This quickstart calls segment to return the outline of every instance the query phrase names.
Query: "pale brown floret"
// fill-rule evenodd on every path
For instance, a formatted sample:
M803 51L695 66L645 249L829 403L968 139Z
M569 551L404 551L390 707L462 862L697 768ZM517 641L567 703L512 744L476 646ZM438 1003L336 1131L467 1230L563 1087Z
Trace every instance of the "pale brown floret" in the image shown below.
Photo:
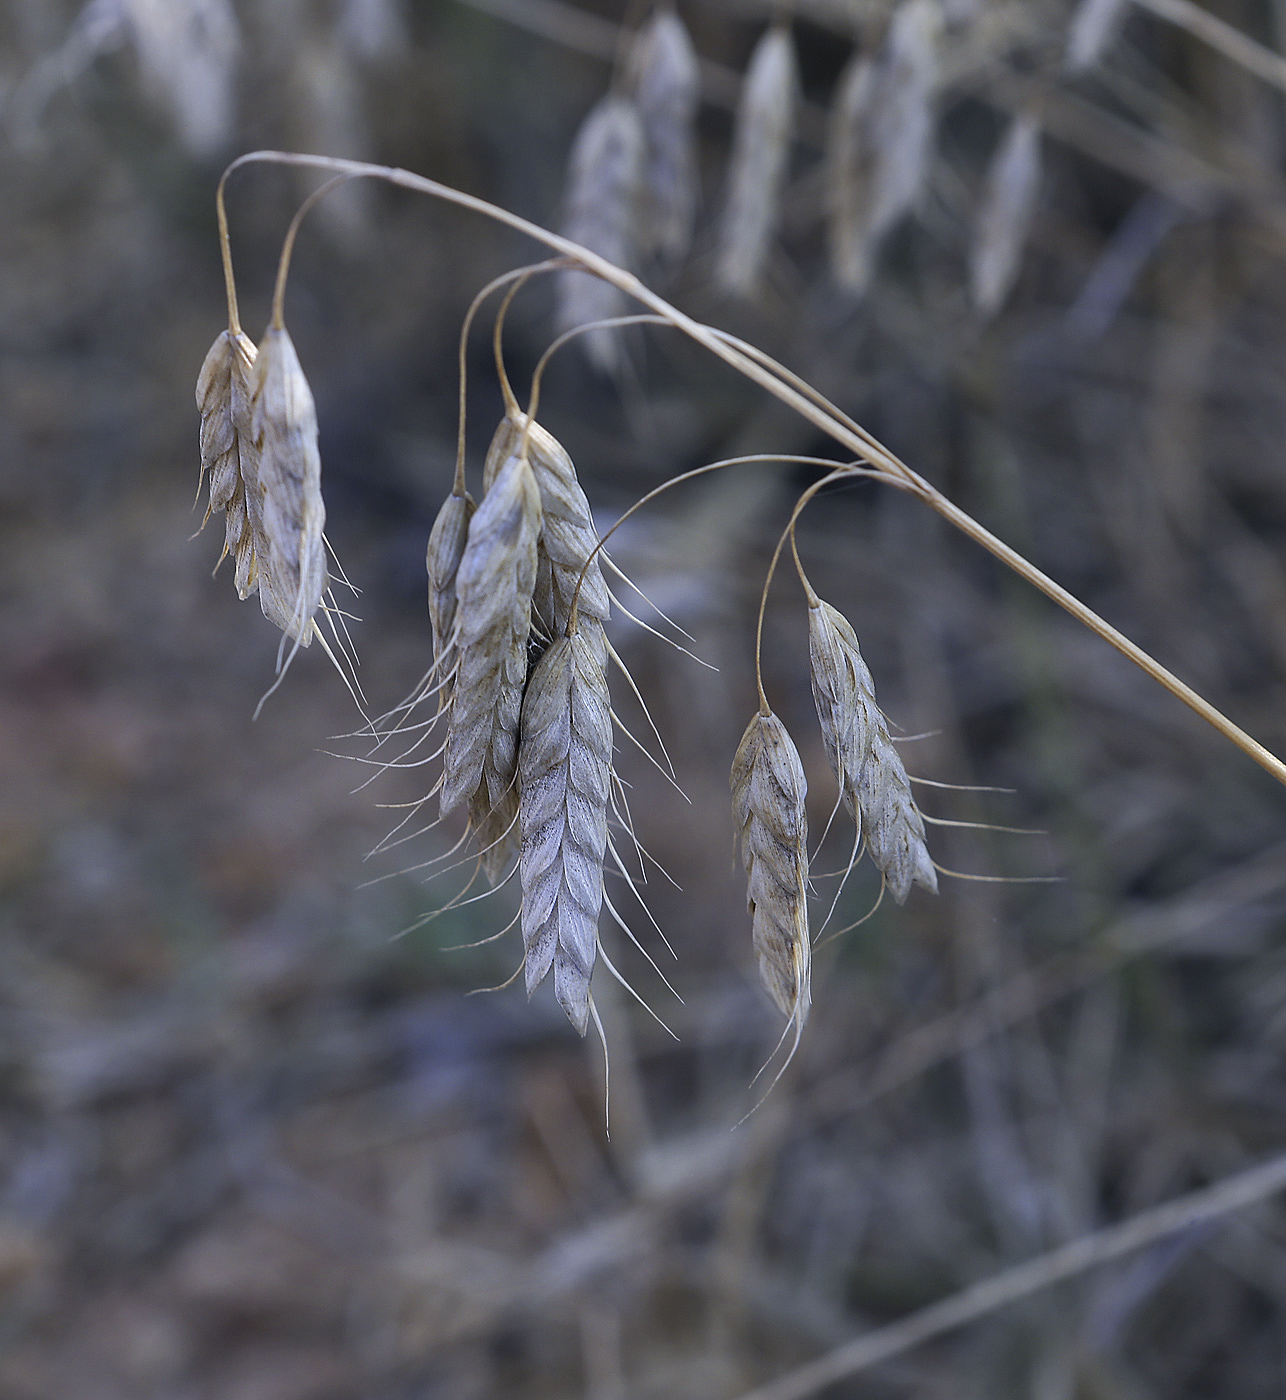
M541 517L540 494L526 457L512 453L500 468L469 523L465 549L456 574L456 645L458 649L440 800L443 815L473 797L485 782L485 799L490 808L500 807L514 781L520 711L527 670L527 650Z
M455 631L457 607L456 577L466 546L469 525L477 506L469 494L457 495L453 493L444 503L433 525L426 550L426 569L428 581L428 607L434 653L434 676L438 687L439 710L450 704L457 650Z
M795 1021L797 1033L806 1021L811 1003L810 975L811 953L806 901L808 877L806 798L807 785L800 757L783 724L772 712L760 710L747 727L734 758L730 778L734 825L747 875L747 905L752 917L752 933L762 984L780 1010Z
M788 26L774 26L761 38L752 54L737 112L728 176L728 190L720 227L715 276L722 289L734 294L748 295L757 288L778 220L781 191L789 160L797 83L793 44Z
M216 510L226 511L224 555L232 554L235 562L235 585L243 602L256 589L258 573L253 535L247 511L247 482L253 490L257 482L257 457L250 433L250 405L256 346L243 332L224 331L216 338L200 369L195 396L201 416L200 441L202 479L209 478L209 501L203 525Z
M325 510L321 495L317 421L313 398L290 337L284 327L270 326L263 338L255 361L250 416L250 434L256 459L256 482L246 481L247 510L258 562L258 589L264 614L300 645L309 646L314 632L314 615L328 586L324 538Z
M600 652L592 634L602 629L592 618L570 635L558 639L548 648L533 671L523 706L520 757L520 793L522 916L526 983L529 995L552 968L556 997L578 1032L585 1035L590 1013L589 985L598 947L598 921L603 900L603 869L607 846L607 816L610 793L612 725L609 694Z
M874 865L880 870L895 901L901 905L916 882L933 893L937 890L936 870L927 850L923 819L911 793L909 780L875 698L873 682L852 628L842 614L809 591L809 629L812 686L827 756L838 780L843 804L858 825Z

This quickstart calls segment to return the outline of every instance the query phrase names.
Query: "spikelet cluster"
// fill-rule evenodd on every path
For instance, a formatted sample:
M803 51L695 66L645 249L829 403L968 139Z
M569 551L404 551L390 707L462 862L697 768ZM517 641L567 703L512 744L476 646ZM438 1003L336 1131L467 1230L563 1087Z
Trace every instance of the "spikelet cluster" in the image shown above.
M209 501L203 525L216 510L225 511L225 543L221 558L230 554L234 557L236 589L243 602L256 588L258 571L248 510L248 498L257 492L256 456L250 430L250 404L253 392L253 369L258 347L242 332L228 330L217 336L201 367L195 391L200 417L201 480L209 479Z
M752 54L736 116L725 203L719 230L716 279L724 290L741 296L751 294L759 283L778 221L781 192L788 166L798 83L792 38L788 28L777 24L763 35Z
M1040 179L1040 127L1034 118L1025 114L1013 120L991 162L978 215L970 262L971 289L975 305L986 315L994 314L1003 303L1016 277L1036 202Z
M774 713L761 709L748 725L735 755L730 778L734 826L747 874L747 905L752 918L752 933L762 984L780 1010L794 1020L801 1031L811 1004L810 976L811 952L806 903L808 878L806 798L807 785L800 757L786 729Z
M911 792L910 783L875 697L873 682L852 628L842 614L809 591L809 620L811 682L827 757L838 781L844 806L857 824L873 863L881 872L891 895L901 905L915 883L936 893L937 876L925 842L924 822Z
M426 570L428 581L428 608L434 654L433 676L436 680L440 711L449 706L454 681L457 646L455 627L457 608L456 577L465 550L470 522L477 505L468 493L458 494L453 492L443 504L433 525L426 549Z

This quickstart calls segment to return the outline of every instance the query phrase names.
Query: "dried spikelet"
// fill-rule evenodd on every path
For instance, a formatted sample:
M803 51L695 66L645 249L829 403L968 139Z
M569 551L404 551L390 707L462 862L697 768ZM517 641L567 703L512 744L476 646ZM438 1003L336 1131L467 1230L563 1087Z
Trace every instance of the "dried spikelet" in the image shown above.
M797 1031L802 1029L811 1005L810 976L811 949L806 902L808 871L806 801L807 784L799 755L783 724L773 713L760 710L747 727L734 758L730 778L734 823L747 873L747 904L752 917L753 945L758 956L761 981L779 1009L795 1020Z
M859 57L852 60L841 80L832 119L828 163L830 207L830 246L833 272L841 285L859 294L867 287L879 242L910 208L923 185L932 145L933 127L932 99L938 71L938 41L943 21L938 0L908 0L894 15L884 47L872 66Z
M720 226L715 278L730 294L749 295L757 286L778 219L781 190L788 166L797 82L792 39L788 27L775 25L761 38L752 55L737 110L725 208Z
M697 56L686 27L672 10L658 11L639 33L630 57L632 83L646 144L640 219L645 253L676 261L684 257L691 243L698 191L694 127L699 97L699 70Z
M989 316L1002 305L1015 279L1037 197L1040 178L1040 127L1032 117L1023 115L1014 119L991 162L979 211L971 257L971 288L976 307Z
M527 650L541 513L539 492L526 458L512 453L500 468L469 523L465 549L456 574L456 644L458 651L440 800L443 815L486 788L483 798L491 809L501 807L514 780L520 712L527 667Z
M1126 5L1126 0L1082 0L1071 22L1064 62L1067 71L1075 73L1084 71L1096 64L1114 37Z
M200 439L202 480L209 474L209 501L205 521L216 510L226 511L224 554L232 553L235 563L235 584L243 602L257 587L257 569L251 525L247 514L247 485L253 492L257 483L257 461L250 430L250 406L256 346L244 333L226 331L216 338L201 367L196 388L196 400L201 416Z
M317 420L313 398L288 332L282 327L268 327L254 362L253 393L250 408L250 435L256 457L257 476L253 486L247 478L247 506L258 565L258 588L264 614L302 646L309 646L313 633L313 618L328 584L323 535L326 514L321 494Z
M520 851L519 803L518 786L515 781L502 793L498 803L492 804L485 782L478 789L469 802L469 826L484 873L492 887L499 886Z
M842 801L863 834L873 863L883 874L889 890L898 904L904 903L914 882L936 893L937 876L926 846L923 820L911 792L909 781L875 698L874 685L851 626L839 612L809 591L809 625L812 686L827 756L839 782Z
M182 144L196 156L210 155L225 145L232 131L236 68L240 45L240 30L230 0L123 0L144 80L172 111Z
M570 156L564 235L622 268L630 269L638 259L638 217L646 147L638 111L631 101L609 94L592 109L579 130ZM617 288L590 274L568 271L559 274L557 284L557 321L561 331L622 314L626 298ZM595 330L581 338L592 361L605 371L614 371L619 365L619 341L612 330Z
M603 665L595 645L580 629L552 643L533 671L523 705L520 774L522 919L526 983L529 995L553 967L555 995L577 1031L584 1036L588 1025L590 979L597 952L597 926L603 898L603 867L607 844L607 817L611 772L611 723L610 700Z
M428 581L428 606L434 653L434 671L439 687L439 708L449 705L456 652L455 621L457 609L456 577L465 549L470 521L477 506L469 494L457 495L453 493L445 501L433 525L426 550L426 569Z
M584 569L598 542L587 498L579 482L570 456L559 442L538 423L533 423L528 438L528 458L540 492L542 512L537 579L533 597L533 609L547 638L561 636L568 628L572 602L583 568L585 573L577 602L578 614L605 622L610 614L610 599L600 564L601 553ZM495 431L484 465L484 483L489 484L503 461L518 448L528 419L525 414L512 409Z

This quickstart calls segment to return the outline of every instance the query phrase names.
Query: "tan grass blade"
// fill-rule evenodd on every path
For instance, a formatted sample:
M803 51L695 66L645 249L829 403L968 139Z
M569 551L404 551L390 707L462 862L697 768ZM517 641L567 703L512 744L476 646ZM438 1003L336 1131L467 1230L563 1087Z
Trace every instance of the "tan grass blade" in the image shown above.
M1039 190L1041 133L1039 123L1030 114L1015 117L995 153L987 175L978 214L970 262L971 290L976 307L990 317L1001 307L1016 278Z
M592 634L600 625L589 619L575 632L552 643L534 670L523 705L520 760L522 923L526 960L526 983L529 995L552 968L557 999L580 1034L586 1034L589 1015L589 985L597 950L611 776L611 716L607 683Z
M315 405L292 342L284 327L270 325L263 337L254 364L253 392L250 407L250 433L257 457L257 480L252 491L247 481L247 505L259 570L259 593L264 614L302 647L311 644L314 617L328 584L324 538L325 511L321 493Z
M257 457L250 431L250 403L253 391L253 367L257 352L255 345L244 333L228 330L218 336L204 360L195 389L200 416L201 479L209 478L209 501L205 521L216 510L226 511L224 555L233 554L235 565L235 585L243 602L258 586L253 534L248 515L248 491L257 492Z
M671 9L658 10L640 32L630 54L630 77L645 139L645 151L640 218L645 252L672 262L681 259L690 248L698 198L695 121L700 95L700 76L697 56L686 27Z
M632 101L610 93L591 110L578 132L570 157L564 235L622 268L632 268L638 260L638 222L645 157L645 140L638 112ZM557 321L560 331L617 316L625 309L626 299L617 288L590 273L565 270L556 278ZM611 330L594 330L581 338L587 355L599 369L613 373L620 365L620 340Z
M474 796L485 781L486 799L493 808L501 805L514 780L521 701L527 670L527 651L541 514L539 492L526 458L514 453L505 461L470 521L465 549L456 574L456 640L458 660L445 754L440 806L444 815Z
M809 631L812 686L827 756L839 782L842 801L862 832L873 863L881 872L896 903L904 903L914 882L936 893L936 873L926 847L923 820L912 795L906 772L875 698L873 682L859 649L856 636L847 619L809 590Z
M800 757L783 724L773 713L761 709L747 726L733 762L730 779L734 825L747 875L747 904L752 917L752 935L762 983L780 1010L795 1022L797 1032L803 1029L811 1003L810 974L811 952L806 903L808 877L806 797L807 785Z
M788 168L798 82L791 31L784 25L774 25L760 40L751 57L737 112L727 184L726 201L720 226L715 276L721 288L734 295L750 296L759 284L779 217L782 188Z

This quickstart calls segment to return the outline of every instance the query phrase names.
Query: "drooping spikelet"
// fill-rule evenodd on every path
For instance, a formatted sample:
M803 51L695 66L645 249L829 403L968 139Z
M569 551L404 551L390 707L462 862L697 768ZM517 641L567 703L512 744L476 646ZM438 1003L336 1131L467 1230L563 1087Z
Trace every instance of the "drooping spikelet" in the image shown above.
M797 83L793 45L789 27L775 24L760 40L752 54L736 116L726 202L720 226L715 278L726 291L739 295L751 294L759 281L779 215L781 190L788 166Z
M881 240L911 207L923 185L932 145L934 123L932 101L938 67L937 45L943 22L939 0L908 0L895 11L884 46L873 67L856 57L841 80L831 131L828 165L831 208L830 242L833 270L840 285L862 293L869 282L874 256Z
M601 553L595 554L597 536L589 505L567 450L539 423L531 424L526 453L540 493L542 520L538 546L538 567L533 599L533 610L546 637L561 637L568 628L572 603L583 570L585 575L577 601L578 615L606 622L610 612L610 598L600 565ZM512 406L495 432L484 465L484 483L489 485L502 462L519 448L528 417Z
M526 458L515 453L504 461L469 523L465 548L456 573L455 633L458 651L439 805L444 815L483 789L487 810L503 806L515 777L518 728L527 664L527 646L536 569L536 543L541 517L539 492Z
M1085 71L1096 64L1113 38L1126 6L1126 0L1082 0L1072 19L1064 61L1067 70L1074 73Z
M904 903L914 882L936 893L936 872L926 846L923 820L913 797L904 766L889 735L887 725L875 699L873 682L859 649L856 635L845 617L809 590L809 625L812 686L826 752L839 784L843 803L865 837L867 849L897 903Z
M434 653L434 674L439 690L439 710L450 704L457 651L455 629L457 606L456 577L465 549L470 522L477 506L468 492L460 496L453 492L443 504L433 525L426 550L426 569L428 581L428 606Z
M638 218L644 166L645 139L637 109L631 101L610 93L590 111L578 132L570 158L563 234L618 266L629 269L638 261ZM557 276L557 320L560 331L621 315L626 298L617 288L590 274L566 270ZM619 338L610 330L595 330L582 337L586 352L603 371L615 371L619 361Z
M971 288L975 306L989 316L999 309L1015 280L1036 201L1040 179L1040 127L1033 117L1024 114L1013 120L989 167L975 231L970 262Z
M209 500L205 521L217 510L226 511L224 555L232 554L235 562L235 581L239 597L244 601L257 587L257 571L253 535L247 511L247 487L257 489L257 458L250 432L250 407L256 346L244 333L227 330L216 338L201 367L196 388L196 400L201 415L200 442L202 479L209 476Z
M698 189L694 126L699 97L699 63L686 27L671 9L658 10L640 32L630 55L632 84L646 142L640 215L644 252L673 262L683 258L691 244Z
M610 702L602 660L579 629L551 644L533 671L523 706L520 756L522 925L526 983L529 995L552 968L556 997L578 1032L584 1036L588 1025L590 979L596 956L598 920L603 898L603 867L606 850L612 738Z
M808 868L805 800L807 785L800 757L783 724L772 712L761 710L746 728L733 762L730 779L734 824L747 874L747 904L752 917L752 933L762 984L782 1012L795 1020L797 1032L802 1029L811 1005L810 975L811 951L806 904Z
M255 361L250 409L250 434L256 459L257 481L246 481L248 515L254 539L258 570L258 588L264 614L303 647L310 645L313 633L313 619L328 584L323 533L326 514L321 496L317 422L314 401L290 337L284 327L270 326L263 336Z

